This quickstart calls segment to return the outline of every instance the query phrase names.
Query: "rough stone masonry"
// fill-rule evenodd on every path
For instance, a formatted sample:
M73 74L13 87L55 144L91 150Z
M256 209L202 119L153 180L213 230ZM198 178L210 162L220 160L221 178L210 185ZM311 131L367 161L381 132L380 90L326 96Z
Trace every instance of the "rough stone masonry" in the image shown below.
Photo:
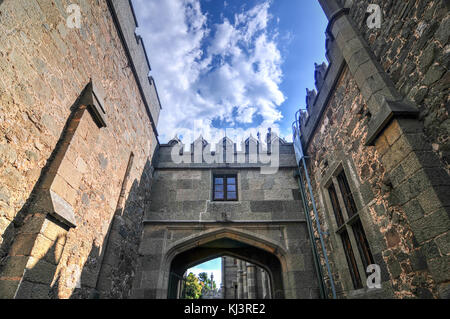
M449 45L450 6L448 0L318 0L329 20L326 47L328 63L316 64L316 90L308 90L307 110L300 119L301 139L322 231L319 235L308 186L303 183L306 171L298 168L293 145L269 134L266 142L279 142L279 169L273 174L262 174L261 165L250 160L248 149L262 142L249 137L243 151L238 151L234 142L226 139L219 146L231 145L231 162L205 163L174 163L170 154L182 141L159 144L157 128L161 106L142 39L134 34L137 24L130 0L0 0L0 298L177 298L182 286L182 276L186 269L207 260L225 256L242 260L262 268L268 277L265 294L275 298L308 298L331 297L333 285L338 298L450 298L450 234ZM367 265L378 264L382 288L368 288ZM380 28L369 28L367 7L378 4L382 18ZM67 6L75 3L81 11L80 28L69 27ZM323 235L332 276L328 272L318 237ZM230 177L230 201L223 201L225 183ZM209 144L200 138L190 148L207 148ZM308 216L312 221L312 234L308 230ZM245 162L234 161L242 154Z

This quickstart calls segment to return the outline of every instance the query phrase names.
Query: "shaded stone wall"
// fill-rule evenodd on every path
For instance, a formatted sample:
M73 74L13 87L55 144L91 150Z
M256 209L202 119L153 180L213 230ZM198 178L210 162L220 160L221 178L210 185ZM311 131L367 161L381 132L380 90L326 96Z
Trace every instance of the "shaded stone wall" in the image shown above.
M393 0L385 1L364 0L366 1L353 1L350 13L362 35L367 42L383 68L389 75L399 92L408 99L416 103L419 108L421 119L424 123L424 132L434 151L438 154L445 166L446 170L450 173L450 121L449 117L450 61L450 46L449 42L450 24L449 2L442 0L424 1L420 0L398 1ZM378 29L368 29L366 22L367 16L366 11L369 4L379 4L383 14L382 28Z
M152 174L151 159L157 143L155 132L121 39L106 1L73 1L7 0L0 3L0 160L0 287L0 297L47 298L92 297L97 295L96 288L105 250L107 234L112 227L110 240L116 254L109 254L102 271L110 285L103 290L102 296L124 298L129 295L141 229L141 222L149 194ZM66 8L71 3L79 4L82 13L81 29L69 29L66 24ZM121 14L133 24L131 9ZM100 125L97 111L102 109L101 115L106 121L106 126ZM97 90L84 90L91 79ZM135 157L127 175L127 168L131 153ZM91 105L85 99L88 94L96 101ZM51 201L61 207L46 208ZM51 194L51 198L45 203L43 194ZM111 224L114 214L119 222ZM66 219L60 217L67 211ZM152 104L160 105L155 99Z
M447 116L448 80L441 78L446 71L446 39L443 28L449 15L443 1L379 1L385 10L384 21L379 31L368 31L362 11L367 9L368 1L354 1L349 16L338 1L319 0L331 23L328 28L327 55L330 67L324 71L323 86L318 88L317 98L308 104L309 117L304 117L302 122L303 141L310 159L308 160L309 171L313 181L313 189L339 298L448 298L449 203L450 180L444 152L437 152L442 146L444 149L448 139ZM341 172L345 172L374 260L381 268L382 289L367 289L366 274L352 231L349 235L364 288L354 290L328 188L332 183L338 188L336 177ZM434 44L436 50L429 69L422 70L421 60L427 53L424 52L425 44ZM410 98L413 90L424 89L426 93L420 102ZM445 72L437 76L429 74L429 70L445 68ZM322 253L323 270L328 288L331 288ZM406 67L399 73L393 74L393 67ZM345 213L344 202L339 194L339 205ZM430 76L436 80L428 83Z
M269 299L272 297L268 287L270 287L268 274L263 269L255 265L237 259L232 257L222 257L222 285L225 299L238 299L238 293L239 289L247 291L247 296L243 296L247 299ZM244 272L246 277L245 283L242 277ZM245 289L242 285L246 285Z
M229 257L222 257L222 292L225 299L237 299L237 289L238 279L237 275L238 269L237 260L233 258Z

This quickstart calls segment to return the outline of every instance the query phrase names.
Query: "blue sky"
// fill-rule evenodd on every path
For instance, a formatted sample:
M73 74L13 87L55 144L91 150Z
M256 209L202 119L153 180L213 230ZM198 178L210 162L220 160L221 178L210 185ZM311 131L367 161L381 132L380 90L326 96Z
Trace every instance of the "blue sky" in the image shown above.
M182 137L186 144L202 134L209 142L217 142L225 133L237 142L259 132L263 133L270 127L284 137L290 138L290 127L297 109L305 107L306 88L314 89L314 62L319 63L325 62L325 31L327 20L317 0L247 0L133 0L139 25L138 32L144 39L163 108L158 127L160 142L165 143L176 135Z

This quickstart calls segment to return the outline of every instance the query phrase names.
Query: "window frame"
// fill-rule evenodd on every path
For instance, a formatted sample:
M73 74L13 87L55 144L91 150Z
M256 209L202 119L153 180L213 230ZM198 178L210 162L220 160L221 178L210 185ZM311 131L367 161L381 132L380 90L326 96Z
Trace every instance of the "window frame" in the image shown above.
M214 202L234 202L239 201L238 186L238 174L234 174L230 173L228 174L216 173L218 174L213 174L212 193L212 197ZM223 198L216 198L216 185L223 185ZM236 194L235 198L231 199L228 198L228 193L234 193ZM228 191L228 186L230 185L234 185L235 187L235 191ZM223 179L223 184L216 184L216 179L219 178ZM228 184L228 179L230 178L234 178L235 184Z
M337 240L342 246L344 255L347 262L348 270L342 268L338 271L346 271L350 276L348 282L348 288L353 287L354 291L365 287L365 283L367 264L375 263L371 249L364 229L359 210L351 189L350 182L347 177L347 175L341 162L330 175L322 189L327 200L328 212L328 218L332 221L331 223L335 228L334 232ZM343 218L343 223L339 220L339 216ZM336 203L336 198L332 198L334 196L338 198Z

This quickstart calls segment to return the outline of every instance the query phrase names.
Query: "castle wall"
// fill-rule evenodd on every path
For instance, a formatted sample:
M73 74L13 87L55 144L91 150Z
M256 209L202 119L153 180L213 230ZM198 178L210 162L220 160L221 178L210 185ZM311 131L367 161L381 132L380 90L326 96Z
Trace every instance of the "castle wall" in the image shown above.
M269 278L266 272L261 268L249 263L244 262L232 257L222 257L222 285L225 299L238 299L238 293L239 289L254 292L247 295L247 299L269 299L271 294L267 289L270 285L269 282ZM243 276L243 272L245 272L247 277L245 282L241 277ZM246 286L245 288L238 285L241 283ZM245 270L238 269L244 265Z
M0 298L67 298L98 296L97 286L105 281L97 279L101 272L108 285L99 288L101 296L123 298L129 296L140 235L142 218L151 184L151 159L157 143L152 116L157 120L158 112L150 113L159 103L154 85L145 77L149 94L142 95L140 87L141 72L148 72L147 62L137 56L143 56L141 44L128 34L121 38L120 22L130 28L135 24L128 1L121 4L119 25L112 17L118 1L73 1L8 0L0 2L0 150L0 261ZM79 5L81 12L81 29L69 28L67 22L67 6L72 3Z
M346 298L448 298L448 267L449 203L450 181L445 153L448 133L447 116L447 60L448 31L444 31L449 12L443 1L379 1L384 13L381 30L369 30L365 22L368 16L362 13L368 6L368 1L354 1L349 13L336 1L320 0L321 4L331 23L328 28L327 53L329 65L315 101L308 105L309 117L302 121L303 142L308 156L308 168L322 226L338 297ZM366 281L368 276L358 244L354 224L359 220L362 224L374 262L381 267L382 288L368 289ZM348 232L351 249L362 284L361 288L354 286L342 238L344 231ZM349 209L337 178L341 172L345 173L356 207L357 214L351 218L347 215ZM333 206L341 208L346 225L339 226ZM335 205L329 190L332 185L338 190ZM323 271L329 289L330 283L324 263Z
M450 49L449 44L450 16L448 12L449 8L445 1L427 1L414 0L405 2L393 1L355 1L350 8L350 14L362 36L366 40L377 60L390 77L400 93L409 100L416 103L420 111L420 117L423 122L425 135L448 172L450 172L450 141L449 137L450 125L449 113L450 65ZM383 17L381 29L367 27L365 10L366 12L368 5L374 3L380 5Z
M187 269L181 269L179 274L173 272L170 267L173 259L187 250L206 245L205 249L212 249L217 256L230 255L230 250L241 248L228 245L230 241L224 240L216 245L208 246L209 242L223 237L229 240L242 241L247 245L265 250L281 261L283 290L277 291L277 296L289 298L318 298L317 280L313 268L312 252L308 237L297 181L293 175L296 171L294 151L290 143L280 143L281 166L275 174L261 174L261 164L241 163L177 163L172 160L171 155L173 150L178 153L177 143L172 141L167 145L161 145L155 163L155 170L151 203L145 216L142 240L139 251L141 255L139 274L135 283L135 297L144 298L167 298L167 286L171 279L181 275ZM221 202L213 200L213 174L236 174L238 201ZM246 259L253 257L249 254L240 257ZM185 257L195 258L195 252ZM188 159L195 157L185 152ZM195 266L187 262L186 267ZM259 265L269 267L273 265ZM200 259L197 264L204 260Z

